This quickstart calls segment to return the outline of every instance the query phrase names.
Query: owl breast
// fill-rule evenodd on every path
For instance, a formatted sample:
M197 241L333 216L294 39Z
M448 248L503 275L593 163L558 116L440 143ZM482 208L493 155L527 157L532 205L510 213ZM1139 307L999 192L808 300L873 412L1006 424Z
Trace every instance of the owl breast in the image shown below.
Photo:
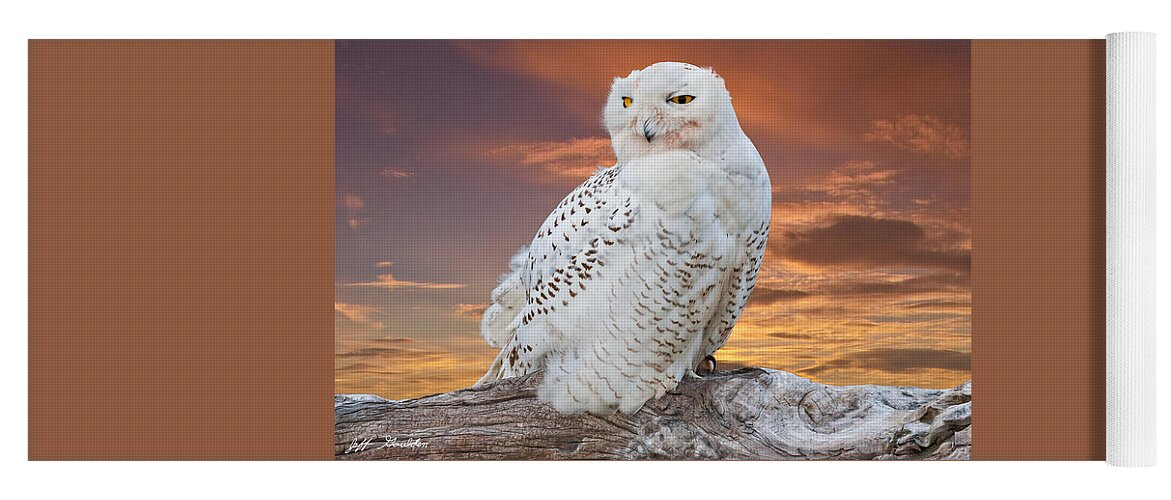
M569 195L550 216L528 248L527 265L518 271L526 302L511 326L511 338L483 382L545 369L545 376L537 395L563 413L636 411L648 400L670 391L706 356L723 344L748 295L759 262L757 241L764 224L741 218L760 211L729 210L728 203L744 202L744 178L724 172L719 163L686 151L672 151L631 161L598 174Z

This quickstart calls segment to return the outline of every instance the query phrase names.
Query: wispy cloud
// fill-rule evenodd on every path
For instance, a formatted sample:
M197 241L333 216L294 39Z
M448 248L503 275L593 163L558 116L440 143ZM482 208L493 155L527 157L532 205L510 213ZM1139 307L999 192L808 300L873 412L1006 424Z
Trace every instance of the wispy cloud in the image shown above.
M387 289L411 288L424 289L453 289L462 288L466 286L465 284L420 282L398 279L389 273L379 275L375 281L365 282L349 283L345 286L358 287L373 287Z
M931 299L930 300L914 301L902 304L904 308L911 309L919 309L946 310L950 311L954 310L970 312L971 306L971 302L967 300L955 300Z
M963 129L958 126L945 123L935 116L908 114L897 120L878 120L871 123L871 130L864 136L867 141L886 142L904 150L922 153L942 155L951 159L965 158L968 153L968 143Z
M415 173L406 171L398 170L391 167L385 167L380 171L380 175L390 178L397 179L406 179L414 176Z
M457 317L477 320L477 321L481 319L489 304L468 304L460 303L455 305L453 313Z
M515 162L518 167L532 170L539 180L546 179L556 182L574 181L579 182L590 176L600 167L611 167L616 161L608 139L593 137L589 138L579 138L558 142L533 142L512 144L489 150L488 155L501 157L507 161Z
M382 312L379 309L368 306L338 302L335 302L335 312L340 314L351 321L372 327L376 329L381 329L384 325L381 321L375 320L373 316Z
M753 291L750 299L752 304L758 306L766 306L807 297L811 294L804 291L792 289L778 289L761 286L756 286Z
M850 368L894 372L908 371L918 369L935 369L968 372L971 367L971 353L948 350L913 348L879 348L854 353L828 361L803 371L806 374L815 375L829 370L850 369Z
M387 289L409 288L426 289L449 289L464 288L466 284L450 283L440 283L422 282L398 279L391 273L378 274L376 280L367 282L347 283L344 285L351 287L371 287ZM380 261L373 266L376 268L389 268L394 265L394 261Z
M882 295L896 297L904 296L912 294L954 292L966 291L970 286L970 275L965 272L942 272L910 277L889 277L885 279L867 278L854 279L848 278L837 279L832 283L825 287L825 291L829 294L840 297L863 295Z
M445 343L439 346L433 342L404 338L378 338L352 342L339 346L335 358L335 390L340 393L373 393L393 398L413 397L448 391L454 388L469 386L477 380L494 354L486 345L473 347Z
M360 196L352 194L346 194L343 198L343 205L348 216L348 224L351 229L357 229L363 223L368 220L359 217L365 207L365 201Z
M344 359L363 359L417 354L418 355L425 355L426 351L422 349L419 342L408 338L379 338L361 342L358 347L336 353L337 357Z
M365 206L365 202L359 195L348 194L344 196L343 202L347 210L356 211L361 211Z
M889 200L889 195L897 186L897 177L903 172L898 169L880 167L878 163L870 160L853 160L845 162L822 177L809 181L782 185L775 190L784 199L795 197L799 200L813 200L832 199L859 205L876 206L886 204Z

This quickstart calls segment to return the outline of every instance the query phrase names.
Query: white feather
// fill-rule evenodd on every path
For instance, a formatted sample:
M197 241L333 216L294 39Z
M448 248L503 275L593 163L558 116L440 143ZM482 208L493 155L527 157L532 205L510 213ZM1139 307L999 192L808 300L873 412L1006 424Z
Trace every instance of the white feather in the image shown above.
M503 348L479 384L545 369L538 397L563 413L634 413L648 400L670 391L706 357L721 348L750 295L763 256L771 210L771 184L758 152L741 130L722 79L711 71L680 63L659 63L615 81L604 115L619 162L610 169L601 170L567 196L548 217L529 246L513 258L512 271L495 291L481 327L488 344ZM678 95L694 96L686 105L667 100Z
M513 337L513 332L508 327L526 302L525 285L519 272L521 268L527 264L528 251L526 247L522 247L510 260L510 272L501 277L501 282L492 292L490 298L490 306L485 310L481 322L481 335L491 347L501 348Z

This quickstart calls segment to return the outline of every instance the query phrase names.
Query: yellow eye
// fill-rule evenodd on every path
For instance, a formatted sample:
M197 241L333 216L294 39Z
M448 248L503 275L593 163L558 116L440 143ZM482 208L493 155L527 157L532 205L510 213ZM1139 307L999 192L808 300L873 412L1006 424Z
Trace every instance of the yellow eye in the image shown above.
M669 98L668 101L678 104L688 104L694 100L694 96L688 95L681 95Z
M632 105L633 101L633 99L629 97L623 97L622 99L624 108L628 108Z

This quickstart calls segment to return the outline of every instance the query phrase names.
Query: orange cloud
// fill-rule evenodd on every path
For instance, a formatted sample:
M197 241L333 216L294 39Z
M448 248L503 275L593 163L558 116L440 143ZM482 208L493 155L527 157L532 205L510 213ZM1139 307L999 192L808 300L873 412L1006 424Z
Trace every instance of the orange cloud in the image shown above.
M774 308L774 315L761 318L747 312L737 325L727 344L715 355L720 366L763 366L791 371L824 383L837 384L877 383L931 387L955 386L971 377L964 353L969 350L970 338L967 332L971 327L967 315L961 313L883 318L892 310L884 300L873 298L835 305Z
M441 346L429 342L404 338L380 338L355 342L339 348L335 357L335 391L339 393L372 393L392 399L402 399L444 392L470 386L483 374L495 354L488 347L469 347L445 344Z
M842 40L795 41L625 40L517 40L509 41L465 41L454 43L459 50L483 65L537 78L568 90L563 108L595 119L613 79L660 61L680 61L713 68L725 78L739 117L752 138L763 132L783 139L788 147L811 145L841 148L857 137L854 117L889 116L904 113L901 103L950 103L970 85L966 74L956 71L960 55L966 56L967 42ZM940 114L968 108L936 104L931 113ZM843 113L843 99L851 101L848 112Z
M477 321L481 319L489 304L467 304L462 303L454 305L454 313L457 317L473 319Z
M894 372L916 369L937 369L966 372L970 371L971 353L951 350L912 348L895 349L889 348L877 348L851 353L845 356L833 359L803 371L804 373L814 375L829 370L848 368L860 368Z
M345 284L345 286L356 287L372 287L388 289L406 288L429 289L449 289L462 288L466 286L465 284L434 283L424 282L419 282L397 279L391 273L379 274L375 281L367 282L351 283ZM389 268L395 264L391 261L383 261L374 265L379 268Z
M538 142L513 144L489 150L489 155L502 157L510 161L516 162L518 166L535 170L540 174L536 178L558 182L567 181L579 182L587 178L600 168L613 166L616 160L611 148L609 139L603 138L592 137L588 138L577 138L561 142Z
M869 141L885 142L904 150L921 153L942 155L952 159L962 159L968 155L968 143L962 128L955 125L948 124L933 116L920 116L911 114L903 117L896 121L880 120L872 122L871 129L864 137Z
M771 288L764 286L756 286L753 291L751 297L751 304L759 306L767 306L786 301L790 301L808 297L810 294L804 291L794 289L776 288Z
M357 217L365 207L365 202L359 195L348 194L343 197L343 203L347 213L349 216L347 222L349 227L355 230L363 223L369 220Z
M812 197L828 197L860 205L873 207L887 203L889 198L887 195L896 187L896 177L901 174L902 170L887 168L879 168L875 161L855 161L846 162L831 171L822 178L774 189L784 200L796 195L798 199Z
M380 330L384 325L382 322L372 319L373 314L382 314L379 309L372 307L354 304L335 302L335 312L340 314L351 321L373 327Z
M466 286L465 284L432 283L426 282L417 282L397 279L390 273L378 275L377 281L353 283L346 284L346 286L359 287L374 287L388 289L407 288L430 289L451 289L462 288Z

